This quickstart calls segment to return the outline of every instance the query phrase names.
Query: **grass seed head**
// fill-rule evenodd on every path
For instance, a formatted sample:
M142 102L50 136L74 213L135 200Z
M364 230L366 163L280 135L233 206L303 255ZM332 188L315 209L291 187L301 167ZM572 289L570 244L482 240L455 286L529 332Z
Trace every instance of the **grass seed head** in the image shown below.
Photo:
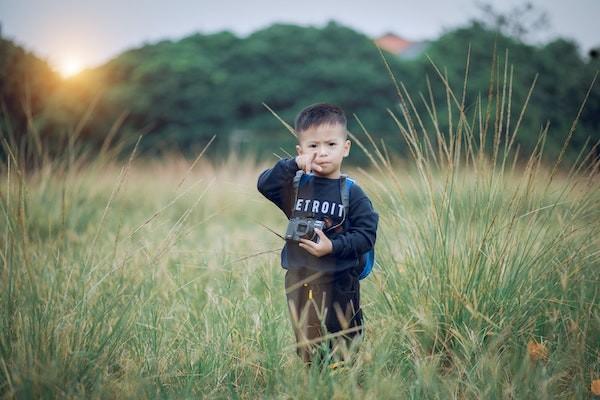
M530 360L534 362L541 361L547 361L549 353L547 347L542 343L538 343L534 341L530 341L527 346L528 353Z

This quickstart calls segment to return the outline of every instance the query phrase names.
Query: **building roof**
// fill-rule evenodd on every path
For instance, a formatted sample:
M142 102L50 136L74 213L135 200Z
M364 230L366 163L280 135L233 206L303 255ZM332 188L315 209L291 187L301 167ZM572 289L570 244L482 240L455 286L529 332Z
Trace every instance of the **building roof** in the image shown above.
M420 56L427 48L430 43L428 40L416 41L405 39L393 33L388 33L378 38L374 39L375 44L382 49L399 57L405 59L414 59Z
M400 37L392 33L387 33L380 37L375 39L375 43L382 49L394 54L399 54L408 49L414 42L408 40Z

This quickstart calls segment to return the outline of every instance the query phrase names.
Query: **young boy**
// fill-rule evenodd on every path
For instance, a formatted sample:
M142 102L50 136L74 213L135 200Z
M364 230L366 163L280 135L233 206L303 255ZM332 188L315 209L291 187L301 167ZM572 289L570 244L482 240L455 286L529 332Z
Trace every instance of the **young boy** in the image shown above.
M349 155L351 143L347 138L347 121L342 109L334 105L321 103L309 106L300 112L295 121L295 130L298 138L297 157L278 161L273 168L265 170L258 178L258 190L281 209L288 218L305 217L323 221L323 231L315 227L316 236L311 239L287 240L281 254L281 265L286 270L285 285L288 304L297 344L297 353L307 364L314 360L317 347L334 352L329 356L339 358L344 356L344 349L354 337L363 335L362 311L360 307L360 292L359 277L365 262L363 254L373 248L375 243L378 217L369 199L355 182L350 188L347 210L344 206L342 196L343 185L348 184L340 171L343 159ZM299 170L306 174L298 183L300 175L294 180Z

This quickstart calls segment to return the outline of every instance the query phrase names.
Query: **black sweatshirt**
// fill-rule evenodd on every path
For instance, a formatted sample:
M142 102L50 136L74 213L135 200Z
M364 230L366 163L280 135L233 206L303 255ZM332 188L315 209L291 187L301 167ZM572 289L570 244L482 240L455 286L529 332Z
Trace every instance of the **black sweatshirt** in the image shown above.
M349 210L344 214L340 188L340 179L331 179L310 174L306 182L299 186L297 199L294 198L293 178L299 169L295 159L281 159L273 167L262 172L259 177L257 187L260 192L282 210L288 219L312 213L318 219L325 221L324 233L332 241L333 253L320 257L315 257L292 241L287 241L281 253L281 263L283 268L292 269L307 267L311 269L330 272L360 267L361 271L364 260L361 256L375 245L378 215L374 210L370 200L359 186L355 183L350 187ZM334 227L341 223L339 227Z

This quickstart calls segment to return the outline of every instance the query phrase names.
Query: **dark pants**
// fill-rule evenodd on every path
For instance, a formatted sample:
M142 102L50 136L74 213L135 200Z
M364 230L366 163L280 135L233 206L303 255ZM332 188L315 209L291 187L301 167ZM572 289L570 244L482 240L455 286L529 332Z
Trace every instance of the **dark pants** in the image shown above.
M310 363L317 358L322 360L325 355L329 354L329 359L346 359L349 354L348 350L353 340L358 336L362 337L363 329L360 302L359 272L354 269L336 272L321 272L303 268L286 271L285 280L286 293L291 320L297 344L297 353L306 363Z

